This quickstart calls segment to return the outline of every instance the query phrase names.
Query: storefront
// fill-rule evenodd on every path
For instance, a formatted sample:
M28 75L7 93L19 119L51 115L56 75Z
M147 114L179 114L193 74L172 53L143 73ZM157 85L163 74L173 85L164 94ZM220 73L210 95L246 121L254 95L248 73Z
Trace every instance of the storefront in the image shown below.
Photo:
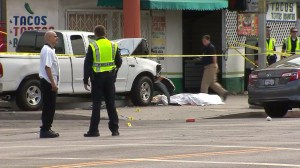
M187 2L180 0L173 0L169 1L159 0L140 0L141 11L150 11L150 36L147 38L150 42L151 54L157 54L180 55L182 54L197 55L201 54L201 37L206 34L211 34L215 45L220 55L222 52L222 9L227 8L227 0L217 0L209 2L202 0L191 0ZM157 58L156 60L162 64L164 74L173 80L177 88L177 92L199 92L202 73L201 72L201 66L193 61L194 58L183 58L179 57L173 58ZM119 8L123 8L123 2L127 2L129 1L117 0L98 0L98 5L108 7ZM220 56L220 68L222 65L222 59ZM142 22L141 31L145 30Z
M205 34L210 34L219 54L238 54L238 52L244 53L248 50L244 47L235 45L234 42L246 43L248 37L237 34L238 22L238 13L224 10L227 6L227 0L218 0L210 2L206 1L196 0L183 3L179 0L165 1L161 0L141 0L141 17L140 22L141 32L141 36L148 40L151 50L151 54L173 54L177 55L186 54L201 54L201 36ZM13 51L18 41L19 36L24 30L41 29L63 29L87 31L92 31L94 26L98 24L106 25L108 32L108 38L113 39L122 38L124 33L123 30L124 25L123 10L123 0L98 0L93 1L79 0L54 0L50 1L28 0L19 0L17 1L9 1L0 4L6 6L6 16L2 14L2 22L6 17L7 34L7 39L8 51ZM163 65L163 74L172 79L176 85L178 92L186 91L191 92L197 92L200 86L201 74L197 70L197 64L191 68L185 65L193 58L165 58L154 59ZM219 78L220 82L231 92L243 92L246 85L244 82L247 77L245 70L249 65L242 56L229 57L218 57L221 71ZM288 27L296 26L296 22L280 22L268 21L268 23L274 30L274 34L277 39L277 45L281 45L283 37L288 35ZM232 44L237 50L228 48L228 44Z
M151 50L151 54L174 54L179 55L188 53L194 51L189 51L188 45L194 45L194 47L201 46L200 39L203 34L215 34L215 32L220 32L214 39L220 51L222 50L221 40L222 36L221 31L222 27L220 23L222 16L221 9L227 8L227 0L218 0L211 2L195 0L188 3L182 2L178 0L164 1L141 0L141 14L140 18L141 36L148 40ZM88 31L93 31L94 25L101 24L107 27L108 38L113 39L122 38L124 33L123 30L124 25L123 14L123 0L101 0L97 1L75 0L54 0L50 1L30 0L18 0L16 1L7 1L6 8L7 40L8 51L14 51L21 33L26 30L43 29L62 29ZM182 92L184 89L184 63L182 58L179 57L175 58L161 58L153 59L163 64L163 74L172 79L177 88L177 92ZM192 23L186 11L193 11L199 15L205 15L209 13L203 11L219 10L217 19L213 23L206 19L201 25L201 19L192 27L188 27L182 23L187 21ZM194 31L199 29L193 38L186 37L184 32ZM218 23L218 29L211 31L210 27ZM214 16L213 12L210 16Z

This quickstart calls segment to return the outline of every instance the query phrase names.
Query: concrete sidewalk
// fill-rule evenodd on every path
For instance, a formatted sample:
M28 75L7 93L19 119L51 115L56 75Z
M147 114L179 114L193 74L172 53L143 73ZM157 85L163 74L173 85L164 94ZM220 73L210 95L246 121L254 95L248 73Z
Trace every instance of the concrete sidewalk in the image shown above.
M262 109L250 109L247 100L247 96L230 96L224 105L197 106L185 105L187 106L162 106L158 105L145 107L119 107L118 112L120 119L129 120L133 119L134 120L184 120L187 118L203 119L206 118L221 118L225 116L230 116L246 114L253 114L258 115L264 117L264 113ZM91 114L91 110L87 108L92 104L89 102L87 103L73 103L69 104L70 109L67 109L68 104L64 103L63 108L58 107L56 114L56 119L67 120L80 120L89 119ZM15 120L39 120L41 111L28 112L20 111L9 111L5 112L0 112L0 120ZM101 112L101 119L107 119L107 113L105 108Z

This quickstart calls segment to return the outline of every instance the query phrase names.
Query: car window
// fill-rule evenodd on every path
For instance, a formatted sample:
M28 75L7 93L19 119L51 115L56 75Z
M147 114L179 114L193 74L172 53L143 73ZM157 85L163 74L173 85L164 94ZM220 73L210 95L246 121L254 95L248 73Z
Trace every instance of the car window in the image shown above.
M85 53L85 49L83 40L82 36L78 35L72 35L71 38L71 42L74 56L75 55L84 55Z
M270 68L288 67L300 67L300 56L298 55L294 55L277 62L276 63L271 65Z

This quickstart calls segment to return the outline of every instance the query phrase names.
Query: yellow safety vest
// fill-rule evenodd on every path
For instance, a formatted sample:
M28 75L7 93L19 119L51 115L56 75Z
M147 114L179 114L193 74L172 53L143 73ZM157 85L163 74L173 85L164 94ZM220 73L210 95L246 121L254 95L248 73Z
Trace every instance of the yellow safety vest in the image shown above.
M92 68L94 72L98 73L99 72L105 72L110 71L116 68L115 62L115 58L117 50L117 44L108 40L109 39L99 39L99 40L91 42L90 45L92 49L93 53L93 64Z
M267 56L268 57L269 56L273 56L274 54L273 55L274 47L275 43L276 45L276 40L274 38L270 38L269 40L269 44L268 42L266 42Z
M289 38L285 39L286 50L286 54L287 53L291 54L292 45L291 42L292 44L291 40L292 41L291 37L287 37ZM295 52L295 54L300 54L300 39L298 36L297 38Z

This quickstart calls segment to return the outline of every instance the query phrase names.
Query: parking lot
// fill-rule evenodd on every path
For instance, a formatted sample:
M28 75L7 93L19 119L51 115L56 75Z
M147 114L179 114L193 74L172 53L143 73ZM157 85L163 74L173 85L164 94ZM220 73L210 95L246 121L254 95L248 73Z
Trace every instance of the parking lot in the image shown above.
M295 111L289 113L286 118L267 121L262 109L250 109L246 102L246 96L231 96L226 105L202 107L188 106L155 106L139 108L135 107L119 107L118 111L120 118L120 137L111 137L107 125L106 114L103 112L100 130L101 136L97 138L84 138L82 134L88 130L90 111L77 107L73 109L59 108L53 129L62 135L56 139L38 139L39 123L39 112L29 112L6 110L0 111L0 167L18 167L39 168L44 167L55 168L104 167L112 168L117 167L127 168L138 167L144 168L160 167L164 168L175 167L203 168L234 167L300 167L299 129L300 125L299 118L299 112ZM188 123L184 120L188 118L196 118L196 122Z

